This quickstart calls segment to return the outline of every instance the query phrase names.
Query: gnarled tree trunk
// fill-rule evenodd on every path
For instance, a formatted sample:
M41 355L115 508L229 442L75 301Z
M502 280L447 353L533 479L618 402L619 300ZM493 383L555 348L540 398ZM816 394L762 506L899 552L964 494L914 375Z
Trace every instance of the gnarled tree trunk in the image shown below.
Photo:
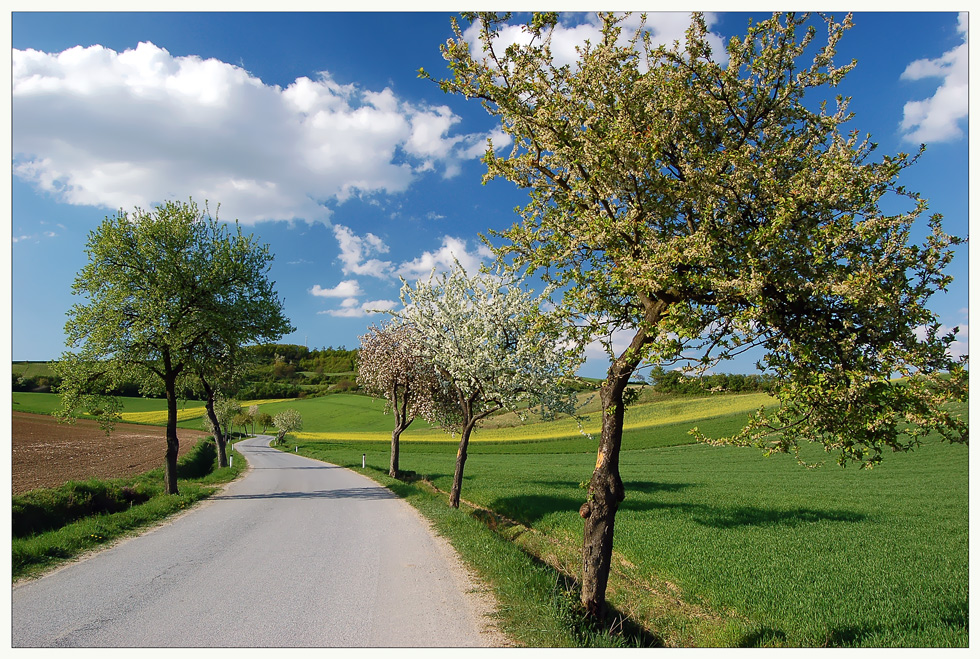
M396 383L392 398L396 424L392 433L391 450L389 470L389 476L397 479L399 471L400 435L413 422L414 418L408 418L408 406L409 392L407 384L401 392ZM397 398L400 392L401 399Z
M600 619L605 613L605 594L611 563L615 515L625 496L625 489L619 473L619 460L625 412L624 395L630 378L640 363L643 346L653 340L653 336L645 329L640 328L636 333L626 351L610 365L607 378L600 391L602 410L602 429L595 470L589 484L587 501L580 509L580 515L584 520L583 547L582 603L589 615ZM655 328L670 303L669 299L639 295L639 302L643 305L646 327Z
M619 473L619 460L625 407L623 403L623 396L632 368L627 374L610 375L600 392L603 413L601 435L596 464L588 489L588 501L579 509L584 520L583 555L582 601L588 614L599 618L604 614L605 594L611 562L615 515L625 496L625 489Z

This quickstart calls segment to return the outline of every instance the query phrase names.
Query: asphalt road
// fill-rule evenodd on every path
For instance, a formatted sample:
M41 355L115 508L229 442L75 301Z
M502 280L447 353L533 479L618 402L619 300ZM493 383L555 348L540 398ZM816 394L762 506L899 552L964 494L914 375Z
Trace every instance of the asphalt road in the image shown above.
M13 647L473 647L491 643L473 597L444 542L435 538L410 506L370 480L348 470L268 448L269 436L239 442L234 458L246 455L253 470L208 502L173 521L39 579L15 586L11 593Z

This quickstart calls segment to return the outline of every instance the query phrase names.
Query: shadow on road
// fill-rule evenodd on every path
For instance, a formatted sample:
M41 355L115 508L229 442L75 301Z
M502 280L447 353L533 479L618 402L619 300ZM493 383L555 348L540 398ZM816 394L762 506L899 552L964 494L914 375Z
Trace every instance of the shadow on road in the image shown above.
M311 470L334 469L338 469L339 467L332 465L326 465L322 466L292 466L270 467L266 466L260 467L253 467L254 470Z
M288 492L253 494L215 495L212 500L244 500L267 499L386 499L398 498L395 494L384 488L364 487L366 488L346 488L308 492Z

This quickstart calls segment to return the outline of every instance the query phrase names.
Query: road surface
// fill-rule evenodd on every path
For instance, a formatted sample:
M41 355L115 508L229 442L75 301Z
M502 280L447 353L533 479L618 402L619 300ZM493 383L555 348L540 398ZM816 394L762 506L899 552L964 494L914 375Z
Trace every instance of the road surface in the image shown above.
M485 613L445 541L435 538L410 506L370 480L351 471L270 448L268 436L239 442L234 458L246 455L253 470L209 501L169 523L36 580L16 585L12 591L12 643L14 647L470 647L496 644Z

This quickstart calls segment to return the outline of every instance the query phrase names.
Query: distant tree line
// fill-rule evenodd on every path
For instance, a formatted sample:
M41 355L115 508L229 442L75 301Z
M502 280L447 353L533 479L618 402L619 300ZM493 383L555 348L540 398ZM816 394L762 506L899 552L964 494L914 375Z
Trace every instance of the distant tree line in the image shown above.
M663 393L688 394L696 394L710 392L729 392L733 393L752 392L769 392L774 384L773 376L761 374L714 374L698 376L689 376L678 370L666 370L661 367L656 367L646 378L649 385L656 391Z
M12 375L12 391L17 392L33 392L48 393L56 390L61 381L60 377L56 375L25 376L14 372Z
M333 393L357 391L357 350L330 347L310 349L304 346L287 344L265 344L246 347L246 366L240 380L227 387L228 395L244 400L274 398L296 398L317 396ZM56 373L29 375L15 369L12 376L12 392L26 392L57 393L62 380ZM164 397L164 392L142 391L138 382L121 382L110 391L110 395L128 397ZM186 398L196 398L196 392L188 389L179 393Z
M239 386L231 388L229 394L241 400L312 397L333 393L357 391L358 351L332 347L311 349L304 346L285 344L248 346L251 365ZM768 392L773 384L772 376L757 374L715 374L693 377L676 370L668 371L656 366L646 377L635 376L634 380L643 382L658 392L676 394L699 394L709 392ZM13 372L12 392L57 392L61 379L57 374L26 376ZM138 383L122 383L111 392L119 396L141 396ZM568 382L567 386L576 391L594 390L602 383L598 380L587 379ZM194 397L193 391L185 391L187 399Z

